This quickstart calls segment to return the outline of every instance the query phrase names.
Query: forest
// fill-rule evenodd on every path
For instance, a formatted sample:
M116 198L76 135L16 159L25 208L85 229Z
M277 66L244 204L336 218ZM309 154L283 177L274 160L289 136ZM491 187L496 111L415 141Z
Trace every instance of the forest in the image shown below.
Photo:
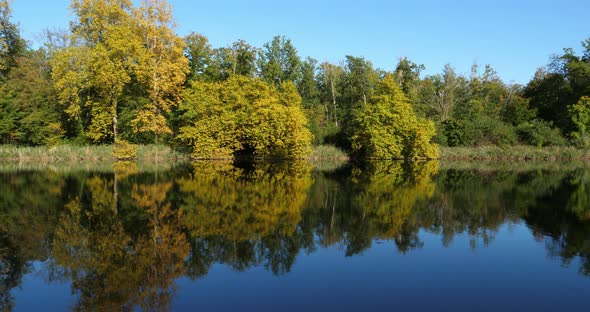
M439 146L464 147L525 145L537 148L549 146L573 146L584 150L590 146L590 38L582 42L581 53L569 47L551 57L546 65L541 66L526 85L505 83L491 66L474 64L469 75L458 74L450 63L438 74L424 75L425 66L401 56L394 69L379 69L364 57L347 55L338 63L322 62L310 57L302 58L291 39L277 35L259 48L240 40L219 48L211 46L206 36L194 31L183 38L176 34L171 6L164 0L145 0L136 6L132 0L73 0L70 7L73 17L69 30L44 31L42 44L34 45L24 39L13 19L9 0L0 0L0 144L15 146L99 145L114 144L116 157L133 158L136 144L164 144L191 154L194 159L225 159L243 155L261 158L306 158L314 146L335 145L355 158L400 159L437 159Z

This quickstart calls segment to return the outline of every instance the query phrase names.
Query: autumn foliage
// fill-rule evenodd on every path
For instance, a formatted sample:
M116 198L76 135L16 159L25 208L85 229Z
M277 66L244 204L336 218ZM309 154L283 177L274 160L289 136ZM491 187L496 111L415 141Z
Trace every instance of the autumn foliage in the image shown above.
M438 150L437 145L431 142L435 133L434 124L429 121L418 118L412 108L404 93L391 76L388 76L378 83L374 95L368 103L356 111L353 126L353 134L351 139L353 152L360 158L385 159L434 159L438 157Z
M301 106L301 98L292 82L283 82L280 90L256 78L249 78L242 76L235 76L223 82L213 83L198 81L193 81L185 93L185 102L181 109L181 118L182 122L177 139L181 143L191 146L193 157L199 159L228 159L238 155L251 155L257 158L297 159L306 157L310 154L312 136L307 127L307 120Z

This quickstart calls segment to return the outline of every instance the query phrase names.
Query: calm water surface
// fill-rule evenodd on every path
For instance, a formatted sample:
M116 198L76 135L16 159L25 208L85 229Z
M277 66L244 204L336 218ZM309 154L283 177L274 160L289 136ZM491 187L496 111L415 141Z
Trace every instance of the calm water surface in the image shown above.
M518 165L430 163L409 165L389 162L319 170L306 164L265 164L233 166L221 163L202 163L167 169L140 170L134 164L118 164L111 170L4 170L0 175L0 311L117 311L121 310L192 311L353 311L387 310L520 311L557 311L580 310L590 308L590 169L586 165L526 164Z

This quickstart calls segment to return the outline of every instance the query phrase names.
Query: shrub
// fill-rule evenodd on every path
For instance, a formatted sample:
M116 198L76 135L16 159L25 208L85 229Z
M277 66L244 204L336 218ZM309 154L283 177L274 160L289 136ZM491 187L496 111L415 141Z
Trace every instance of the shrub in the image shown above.
M565 141L559 129L552 127L552 123L550 122L539 120L533 120L517 126L516 131L519 139L522 144L530 145L539 147L550 146L558 146L565 145Z
M568 106L568 110L574 131L571 134L574 144L581 148L585 148L590 147L590 97L586 96L582 96L579 101L575 104Z
M119 160L128 160L136 158L137 148L135 145L131 144L127 141L123 140L119 140L114 144L113 149L113 156L114 156Z
M506 145L513 145L517 143L517 136L514 128L509 124L503 122L492 117L480 115L473 120L463 121L464 137L464 144L472 146L493 145L505 146Z
M457 121L453 119L448 119L442 123L442 127L444 135L446 139L447 146L451 147L464 145L464 138L465 134L463 125Z

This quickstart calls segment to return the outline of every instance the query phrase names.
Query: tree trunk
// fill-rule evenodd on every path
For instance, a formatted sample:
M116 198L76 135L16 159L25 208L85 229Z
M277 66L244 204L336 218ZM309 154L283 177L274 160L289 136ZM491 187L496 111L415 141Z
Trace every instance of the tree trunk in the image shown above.
M334 80L332 79L330 79L331 87L331 91L333 106L334 110L333 115L334 113L334 119L336 127L338 127L337 111L336 108L337 108L336 104L335 87Z
M114 108L113 117L113 132L114 142L117 143L118 141L118 125L117 106L117 99L115 99L113 104Z

